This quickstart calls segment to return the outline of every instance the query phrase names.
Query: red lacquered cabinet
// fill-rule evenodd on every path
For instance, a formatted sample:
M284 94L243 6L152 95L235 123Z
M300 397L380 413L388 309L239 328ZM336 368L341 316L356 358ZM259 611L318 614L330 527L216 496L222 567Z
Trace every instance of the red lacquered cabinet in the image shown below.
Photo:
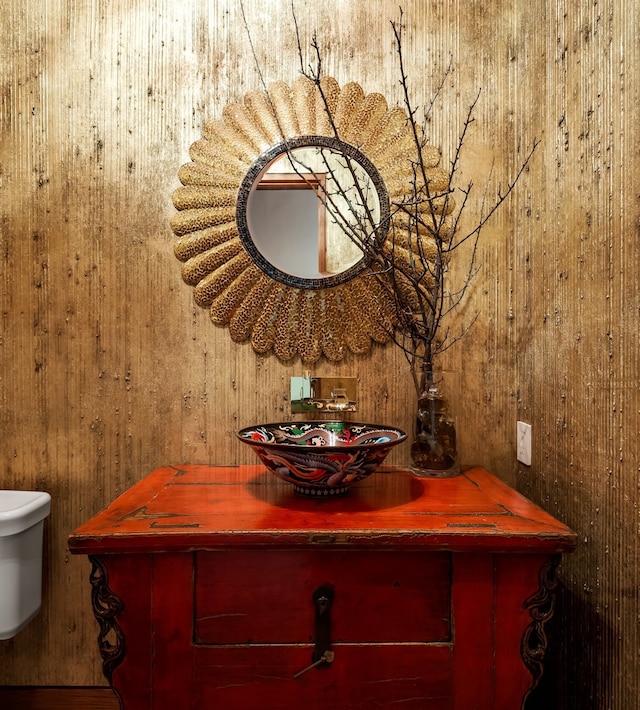
M470 467L455 479L419 479L404 469L386 467L357 485L344 498L324 500L304 498L259 466L217 467L186 465L161 467L118 498L108 508L75 531L68 541L71 552L90 555L93 610L99 625L99 644L106 676L125 710L255 710L366 710L401 707L405 710L518 710L540 677L546 641L544 625L553 612L555 575L561 554L575 547L575 535L569 529L483 469Z

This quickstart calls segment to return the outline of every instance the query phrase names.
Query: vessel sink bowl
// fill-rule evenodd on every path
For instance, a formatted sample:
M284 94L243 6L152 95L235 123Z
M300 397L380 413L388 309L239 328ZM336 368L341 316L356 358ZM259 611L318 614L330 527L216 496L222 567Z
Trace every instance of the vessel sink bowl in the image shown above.
M402 430L387 426L337 421L304 421L263 424L241 429L237 434L241 441L251 446L262 463L274 474L293 485L296 493L316 497L325 497L342 495L348 492L350 485L367 477L377 469L393 447L405 441L407 435Z

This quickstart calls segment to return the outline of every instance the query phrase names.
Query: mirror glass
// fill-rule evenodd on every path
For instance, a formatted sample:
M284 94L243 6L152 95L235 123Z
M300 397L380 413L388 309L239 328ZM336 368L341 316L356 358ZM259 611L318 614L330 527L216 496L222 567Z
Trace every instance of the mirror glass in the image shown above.
M367 265L361 247L370 239L385 239L389 202L385 186L376 169L369 160L352 146L332 138L317 136L302 136L275 147L259 157L248 172L240 188L237 215L240 238L257 265L271 276L289 285L305 288L324 288L349 281Z

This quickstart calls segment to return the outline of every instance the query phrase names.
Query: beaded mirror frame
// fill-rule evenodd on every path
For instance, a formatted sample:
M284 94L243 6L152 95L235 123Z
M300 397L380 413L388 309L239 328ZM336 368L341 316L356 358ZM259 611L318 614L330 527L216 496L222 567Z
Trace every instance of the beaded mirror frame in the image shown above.
M182 185L173 193L173 203L177 211L170 224L177 239L173 251L182 264L183 281L193 287L196 305L208 309L213 324L228 327L233 342L249 341L258 354L274 353L282 362L299 357L304 364L312 364L322 357L340 362L349 352L359 355L367 353L374 343L389 343L395 323L394 299L383 275L366 266L322 283L305 283L299 279L274 278L264 264L258 265L248 241L240 238L247 195L247 177L279 144L314 145L314 138L325 137L346 144L373 166L370 174L382 199L381 222L385 221L382 248L389 247L411 260L411 242L406 236L407 215L393 206L404 203L414 187L415 149L413 129L405 109L389 106L381 93L365 94L361 86L353 81L341 88L336 80L328 76L321 80L322 93L311 80L301 77L290 86L281 81L268 86L268 92L248 92L241 103L231 103L223 108L222 118L207 122L202 138L190 146L190 162L182 166L177 174ZM448 175L437 167L441 157L435 146L423 146L422 159L429 171L429 182L447 184Z
M336 138L316 135L309 135L289 139L269 149L257 159L247 173L239 189L236 210L236 218L241 241L255 263L267 274L287 285L307 289L329 288L347 282L364 270L367 266L366 258L362 258L353 265L336 272L312 278L283 272L263 256L252 235L249 226L249 205L250 195L260 181L263 170L281 157L293 156L299 148L311 148L318 152L337 153L355 163L366 172L368 182L375 190L379 215L374 226L375 237L379 245L384 244L389 228L390 204L385 183L375 166L355 147ZM352 225L358 219L351 214L361 204L356 195L355 206L345 208L346 214L341 214L323 196L317 198L324 201L323 208L338 223L341 219L348 221L353 217ZM345 187L344 181L337 180L336 184L344 193ZM361 217L361 223L367 224L366 217ZM345 179L352 180L352 175ZM315 173L308 173L311 177ZM304 180L303 174L299 177Z

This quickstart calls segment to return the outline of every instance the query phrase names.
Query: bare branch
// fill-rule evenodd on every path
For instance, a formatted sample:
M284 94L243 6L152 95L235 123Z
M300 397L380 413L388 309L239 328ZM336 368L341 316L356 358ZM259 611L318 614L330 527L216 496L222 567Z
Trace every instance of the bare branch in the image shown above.
M401 7L398 19L390 22L395 44L402 98L412 145L411 172L404 196L395 200L386 223L380 223L372 211L368 196L369 186L361 177L360 165L348 155L343 156L340 172L325 157L323 166L329 187L319 197L331 218L348 238L359 247L369 268L369 276L376 280L394 307L394 323L380 325L406 358L418 393L427 381L433 382L433 359L462 338L477 319L477 315L452 335L447 320L464 300L478 271L478 245L483 229L511 194L528 166L539 143L536 139L513 177L504 187L499 184L495 197L488 199L489 186L493 183L493 165L484 186L478 213L469 228L462 228L475 191L473 180L458 188L455 184L459 175L465 146L481 94L479 89L468 107L461 124L456 144L444 179L433 183L432 163L425 158L428 123L453 67L452 57L430 100L422 110L422 122L417 123L418 108L412 101L404 54L404 14ZM313 83L319 93L332 136L342 142L323 83L323 55L315 31L310 40L312 61L305 61L300 31L293 0L291 3L301 74ZM295 171L305 179L314 171L293 155L283 134L283 140ZM454 256L465 259L459 284L453 286L449 265ZM244 8L241 1L242 15L261 82L266 87L249 31ZM382 229L388 232L385 240L376 237Z

